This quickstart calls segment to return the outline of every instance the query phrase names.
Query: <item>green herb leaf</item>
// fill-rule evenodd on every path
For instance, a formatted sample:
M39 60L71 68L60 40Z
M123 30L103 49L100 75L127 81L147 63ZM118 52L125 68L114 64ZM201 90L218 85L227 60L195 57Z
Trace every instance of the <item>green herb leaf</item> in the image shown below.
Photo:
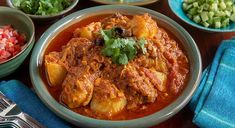
M43 15L50 15L55 14L62 11L68 7L72 4L72 0L13 0L13 5L20 9L26 13L30 14Z
M143 53L146 53L146 49L144 45L145 45L147 41L143 39L139 41L137 41L133 38L120 38L115 35L114 30L115 29L110 29L108 30L101 30L100 32L105 42L104 48L102 50L102 54L104 54L106 56L111 57L113 62L119 64L126 64L136 56L137 52L137 48L142 50Z
M129 60L135 59L133 58L136 56L137 52L136 48L134 46L128 45L124 48L124 51L128 57Z
M101 30L100 32L103 37L105 41L109 41L112 37L113 30L111 29L109 30Z
M38 0L21 0L19 4L19 2L15 4L19 5L18 8L19 8L25 12L26 13L27 13L31 14L36 13L37 9L39 6Z
M128 62L128 58L126 54L120 54L118 59L118 63L121 64L127 64Z
M137 43L142 51L142 52L144 55L147 51L145 47L145 44L148 42L144 39L142 39L137 42L139 43Z
M19 8L21 3L23 0L12 0L12 2L14 6Z

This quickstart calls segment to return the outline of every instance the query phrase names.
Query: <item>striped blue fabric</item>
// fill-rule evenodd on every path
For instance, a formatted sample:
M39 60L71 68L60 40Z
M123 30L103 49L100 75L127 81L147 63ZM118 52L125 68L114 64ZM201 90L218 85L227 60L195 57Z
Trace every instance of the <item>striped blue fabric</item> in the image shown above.
M24 112L28 114L41 123L46 128L69 128L71 127L69 123L60 118L47 108L36 95L34 92L22 83L16 80L12 80L8 81L4 81L0 82L0 91L6 96L17 104L22 110Z
M211 65L206 68L203 73L201 82L197 90L194 95L189 104L190 108L194 111L195 115L194 114L193 122L200 127L205 128L235 128L235 38L229 40L223 41L217 51L213 61Z

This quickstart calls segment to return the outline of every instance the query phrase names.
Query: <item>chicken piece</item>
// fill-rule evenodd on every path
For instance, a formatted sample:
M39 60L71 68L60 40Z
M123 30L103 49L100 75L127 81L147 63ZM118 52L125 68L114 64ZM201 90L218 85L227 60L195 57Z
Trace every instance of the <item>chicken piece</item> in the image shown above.
M62 52L62 54L61 61L70 66L74 66L77 65L78 61L77 59L80 57L81 57L86 54L91 47L92 46L92 42L89 40L85 38L72 38L68 43L67 45L63 47Z
M129 30L128 30L130 26L129 26L128 22L129 24L130 20L128 17L121 15L123 14L117 13L109 17L104 19L100 22L102 22L102 27L105 29L111 29L115 27L118 27L126 30L126 32L128 32L131 37L131 33L129 33Z
M129 88L136 91L136 92L145 97L147 103L148 102L154 102L157 96L157 91L154 87L154 85L150 82L149 78L145 75L145 73L136 67L130 64L128 64L124 69L122 72L122 77L125 78L128 84ZM133 95L137 95L135 94L133 93Z
M158 27L156 23L148 14L143 14L145 15L135 15L131 21L129 23L132 29L133 35L137 37L138 39L145 38L153 38L157 33L157 31Z
M169 82L170 90L173 94L178 94L179 92L180 90L181 92L184 82L185 84L185 80L187 73L190 71L187 68L181 67L183 65L179 66L178 64L174 64L176 65L173 65L171 70L169 74L169 78L171 78Z
M92 97L93 93L94 86L93 83L93 79L92 81L93 76L89 75L82 75L84 76L77 78L79 77L72 75L74 74L68 74L65 79L63 84L64 84L63 89L61 94L61 98L62 102L66 104L69 108L76 108L82 106L86 106L90 101Z
M166 92L167 88L166 85L167 75L161 72L159 72L154 69L150 69L150 70L146 68L141 68L141 72L142 70L148 78L149 78L151 82L158 90L162 92Z
M115 85L108 80L105 80L101 78L98 78L95 82L94 93L90 106L90 108L94 111L99 113L106 114L109 116L111 116L121 111L125 107L127 102L124 93L118 89Z
M93 41L93 39L94 41L96 36L95 34L99 32L101 28L101 23L99 22L93 22L91 23L86 26L81 28L77 28L74 32L74 37L81 37L86 38Z
M67 73L67 71L64 66L63 67L60 63L59 65L59 53L55 52L53 52L49 53L49 54L45 56L45 66L47 74L47 76L49 80L51 86L56 86L61 85Z

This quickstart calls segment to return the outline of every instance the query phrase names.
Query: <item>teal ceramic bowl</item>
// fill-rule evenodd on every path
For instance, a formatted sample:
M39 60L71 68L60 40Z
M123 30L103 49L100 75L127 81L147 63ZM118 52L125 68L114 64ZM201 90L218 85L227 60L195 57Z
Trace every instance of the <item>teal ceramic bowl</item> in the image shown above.
M230 25L224 28L207 28L203 26L196 23L189 18L187 16L185 12L183 11L182 6L183 0L168 0L168 3L172 11L182 20L188 24L200 29L205 31L212 32L235 32L235 22L233 22L231 23L230 21Z
M135 5L144 5L151 4L160 0L92 0L95 2L103 4L120 4L118 5L122 4Z
M124 128L149 127L160 123L166 120L171 117L178 112L188 103L192 96L198 85L201 73L201 59L199 51L192 37L178 24L169 18L159 13L152 10L147 9L140 7L133 6L109 5L105 5L86 9L76 12L60 20L54 24L44 33L36 44L31 57L30 64L30 76L34 87L37 94L44 103L49 108L55 113L62 118L75 125L82 127L110 127L115 128L120 127ZM89 17L104 14L113 14L117 12L119 12L123 14L130 15L148 13L162 26L176 36L180 41L188 56L190 63L190 77L186 87L182 93L174 102L163 109L155 113L145 117L131 120L118 121L114 121L102 120L91 118L78 114L70 110L59 103L50 95L44 82L40 76L39 69L42 65L43 60L43 56L52 39L60 33L61 31L78 22Z
M34 44L35 39L34 36L35 31L33 22L32 21L29 17L20 11L19 11L16 9L9 8L0 6L0 26L9 25L11 25L21 33L24 33L26 36L27 43L26 44L20 53L9 59L9 60L2 63L0 63L0 78L8 75L15 71L23 62L31 50Z
M57 19L61 17L70 11L78 4L79 0L73 0L72 4L67 8L66 9L62 11L57 14L51 15L46 15L44 16L38 15L26 14L31 18L36 22L41 22L52 21ZM6 2L9 7L18 9L15 5L14 7L13 0L6 0Z

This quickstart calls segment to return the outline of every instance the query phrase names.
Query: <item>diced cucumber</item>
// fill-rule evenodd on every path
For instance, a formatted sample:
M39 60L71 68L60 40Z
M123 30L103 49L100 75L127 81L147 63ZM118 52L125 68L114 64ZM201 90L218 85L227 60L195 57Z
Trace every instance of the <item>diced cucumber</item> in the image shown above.
M212 19L215 13L212 11L210 11L208 15L210 16L208 17Z
M221 20L221 18L219 17L214 17L213 21L214 19L214 22L220 22Z
M223 1L221 2L220 2L219 6L222 10L226 9L226 5Z
M208 4L204 4L203 7L204 10L207 11L210 9L210 5Z
M206 27L211 27L218 28L225 27L229 25L230 21L235 22L235 5L234 0L184 0L183 3L182 7L185 12L186 12L187 16L191 19L196 23L200 24Z
M225 5L226 3L226 6L230 6L233 5L233 1L226 1Z
M193 7L198 7L198 5L199 7L198 2L194 2L193 5Z
M226 15L223 11L217 11L216 14L216 16L223 17Z
M223 12L227 15L226 16L230 17L231 16L231 12L226 10Z
M221 22L215 22L215 28L220 28L221 26Z
M213 19L212 18L208 20L207 23L209 23L211 26L213 23Z
M234 11L230 18L231 21L235 22L235 13Z
M227 18L223 20L222 23L222 27L225 27L229 25L229 20L231 19Z
M193 15L197 14L197 9L195 8L191 8L188 12L188 14Z
M183 3L183 5L182 6L184 11L188 10L187 9L188 5L187 3Z
M203 22L207 21L208 19L209 21L208 12L202 12L200 15Z
M205 27L209 27L210 24L206 22L203 22L203 24Z
M198 23L202 20L201 19L199 15L197 15L193 17L193 20L197 23Z
M216 3L212 3L211 8L212 11L217 11L218 9L218 4Z

